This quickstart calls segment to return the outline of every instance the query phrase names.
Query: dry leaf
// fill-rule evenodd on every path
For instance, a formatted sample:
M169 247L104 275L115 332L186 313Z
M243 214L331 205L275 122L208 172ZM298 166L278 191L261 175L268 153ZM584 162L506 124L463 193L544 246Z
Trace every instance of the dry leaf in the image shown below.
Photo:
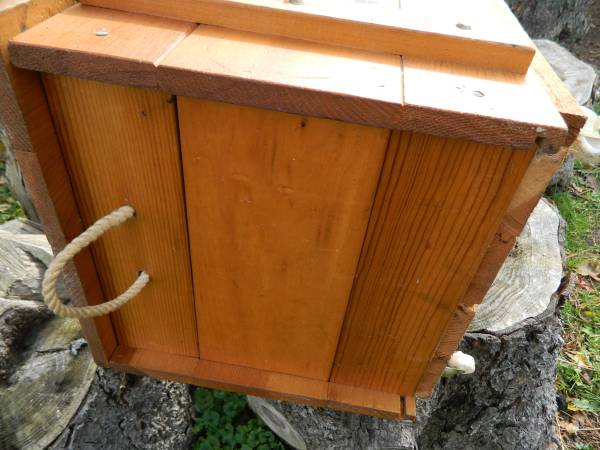
M600 261L594 260L578 265L575 270L579 275L584 276L588 276L592 278L597 281L600 281Z
M573 423L566 423L564 427L564 430L569 434L575 434L579 431L579 427L575 424Z

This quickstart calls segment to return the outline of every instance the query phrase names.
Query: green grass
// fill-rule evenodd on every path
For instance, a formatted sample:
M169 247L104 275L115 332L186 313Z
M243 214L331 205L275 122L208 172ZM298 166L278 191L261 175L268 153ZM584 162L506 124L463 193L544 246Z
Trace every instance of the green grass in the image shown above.
M562 351L558 364L557 388L569 401L569 410L577 410L600 413L600 288L597 283L587 289L580 288L576 290L572 299L564 305L562 312L564 327L565 346Z
M600 208L600 190L589 186L595 183L600 184L600 168L588 168L576 161L575 169L577 174L573 180L572 189L568 191L555 190L551 196L567 224L567 232L565 246L568 268L574 269L581 264L589 261L596 260L600 257Z
M553 189L551 196L567 224L565 247L568 269L576 274L576 286L573 293L562 309L561 313L564 327L563 338L565 342L557 364L557 392L567 401L567 411L563 412L559 422L575 424L582 430L571 435L562 428L566 448L576 450L595 450L600 442L600 359L600 283L586 274L585 267L598 267L600 263L600 167L591 167L576 161L575 173L568 190Z
M0 224L18 217L24 217L24 213L20 205L13 197L4 179L5 167L5 162L0 159ZM2 148L0 145L0 157L2 152Z
M196 388L194 394L194 407L195 415L193 429L196 441L193 447L194 450L283 450L284 446L272 432L258 419L252 413L249 409L244 395L202 388Z

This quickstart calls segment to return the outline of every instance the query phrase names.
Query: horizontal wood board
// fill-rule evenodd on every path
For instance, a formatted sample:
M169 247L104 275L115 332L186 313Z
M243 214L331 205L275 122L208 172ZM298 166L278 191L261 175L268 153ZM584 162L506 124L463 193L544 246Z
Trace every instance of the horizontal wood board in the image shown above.
M42 33L31 29L10 43L11 61L21 67L53 73L62 73L116 83L140 85L135 75L138 70L145 74L142 80L157 82L163 91L180 95L222 101L379 127L417 131L448 137L468 139L489 144L528 148L539 138L558 148L567 138L567 128L533 71L524 77L503 72L406 57L377 54L277 37L266 37L246 32L201 26L180 43L181 35L186 34L190 24L172 25L180 31L167 34L163 47L165 52L152 63L137 60L136 45L124 45L118 53L109 45L94 43L72 50L73 43L65 46L63 28L55 18L56 25L47 25ZM96 16L109 13L100 8L77 6L77 14L60 19L79 23L72 25L71 41L89 42L87 20L97 24ZM148 33L147 17L110 10L112 19L127 22L127 33L121 39L126 40L129 34ZM113 66L127 60L127 70L121 74ZM98 58L98 45L102 46L103 58ZM118 27L111 34L122 33ZM57 56L55 48L63 48ZM98 61L90 67L89 60ZM137 16L133 22L128 16Z
M368 3L361 7L351 2L310 2L299 4L277 0L181 0L175 3L162 0L83 0L91 5L174 18L231 29L347 47L376 52L413 56L523 74L527 72L535 51L534 46L513 15L502 14L503 21L498 20L499 13L505 13L508 8L502 9L502 0L459 0L451 2L425 0L409 2L399 8L378 8Z
M387 153L343 328L331 378L332 382L400 394L413 394L450 320L467 289L514 193L534 154L534 149L526 151L480 145L469 141L439 139L428 135L394 132Z
M80 5L75 5L15 38L12 45L11 58L14 62L27 58L27 69L121 84L152 88L157 86L155 63L195 28L194 24L163 18L137 14L133 14L101 8L91 8ZM40 47L40 52L33 51L29 46Z
M198 357L198 347L188 243L175 106L170 96L158 92L48 74L44 79L47 93L82 218L86 227L120 206L131 205L136 211L136 216L103 236L91 246L104 293L109 298L113 298L128 288L142 270L148 272L152 280L135 299L111 315L121 345Z
M328 381L328 379L390 131L251 108L179 97L178 102L187 209L199 331L200 356L205 359Z
M415 398L407 396L403 397L397 395L340 385L328 382L216 362L146 350L119 347L112 356L111 367L116 369L133 373L216 389L220 389L308 404L314 406L377 416L387 419L404 419L415 420Z

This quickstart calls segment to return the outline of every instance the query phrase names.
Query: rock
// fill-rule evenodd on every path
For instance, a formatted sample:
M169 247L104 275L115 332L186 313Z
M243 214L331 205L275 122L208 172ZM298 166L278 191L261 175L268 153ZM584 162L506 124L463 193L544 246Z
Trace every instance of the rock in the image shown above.
M563 47L557 43L546 39L534 40L535 44L567 87L579 104L584 105L590 100L596 78L596 74L592 66L580 60Z
M507 0L508 4L523 26L531 36L537 38L554 39L571 37L576 38L581 38L588 32L591 26L591 21L587 13L592 0Z
M110 370L98 368L88 394L76 415L62 434L49 449L106 450L136 449L153 450L177 450L187 448L191 445L191 423L192 399L189 386L171 382L165 382L144 377L127 375Z
M316 450L335 449L436 449L461 450L510 449L521 448L531 450L550 448L553 443L556 406L555 375L556 359L562 343L560 318L557 313L557 290L562 274L558 212L542 199L535 209L518 241L518 245L498 275L471 327L473 331L465 335L459 347L461 351L474 357L476 361L476 373L441 380L430 399L417 399L417 421L413 423L386 420L264 399L253 408L274 432L284 438L295 448ZM250 397L250 405L258 403Z

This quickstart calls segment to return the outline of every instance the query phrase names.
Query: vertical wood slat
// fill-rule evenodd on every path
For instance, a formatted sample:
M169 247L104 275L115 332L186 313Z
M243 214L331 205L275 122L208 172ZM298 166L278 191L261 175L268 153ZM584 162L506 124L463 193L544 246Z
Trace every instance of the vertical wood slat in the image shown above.
M16 68L8 60L8 41L21 32L56 14L74 2L70 0L35 0L0 4L0 120L7 134L8 142L16 156L25 181L27 190L33 201L37 214L42 221L46 235L54 251L58 250L82 231L82 225L49 109L43 85L38 73ZM102 294L90 250L84 250L77 255L74 262L65 268L64 281L72 301L77 305L96 304L102 300ZM110 355L116 347L116 338L109 317L99 317L95 319L80 320L86 340L97 363L106 366Z
M389 134L387 130L289 114L180 97L178 101L186 197L199 330L200 355L203 359L323 380L328 379Z
M197 338L186 226L175 106L170 96L157 92L45 74L44 79L51 107L82 216L86 226L120 206L130 203L136 210L136 217L110 231L91 247L105 295L111 298L124 291L133 281L141 269L151 274L151 281L136 298L112 316L120 343L127 346L190 356L198 356Z
M534 153L534 149L524 150L497 147L459 140L449 140L408 132L394 132L388 150L361 258L332 373L333 382L401 394L413 394L444 330L465 293L510 200Z

